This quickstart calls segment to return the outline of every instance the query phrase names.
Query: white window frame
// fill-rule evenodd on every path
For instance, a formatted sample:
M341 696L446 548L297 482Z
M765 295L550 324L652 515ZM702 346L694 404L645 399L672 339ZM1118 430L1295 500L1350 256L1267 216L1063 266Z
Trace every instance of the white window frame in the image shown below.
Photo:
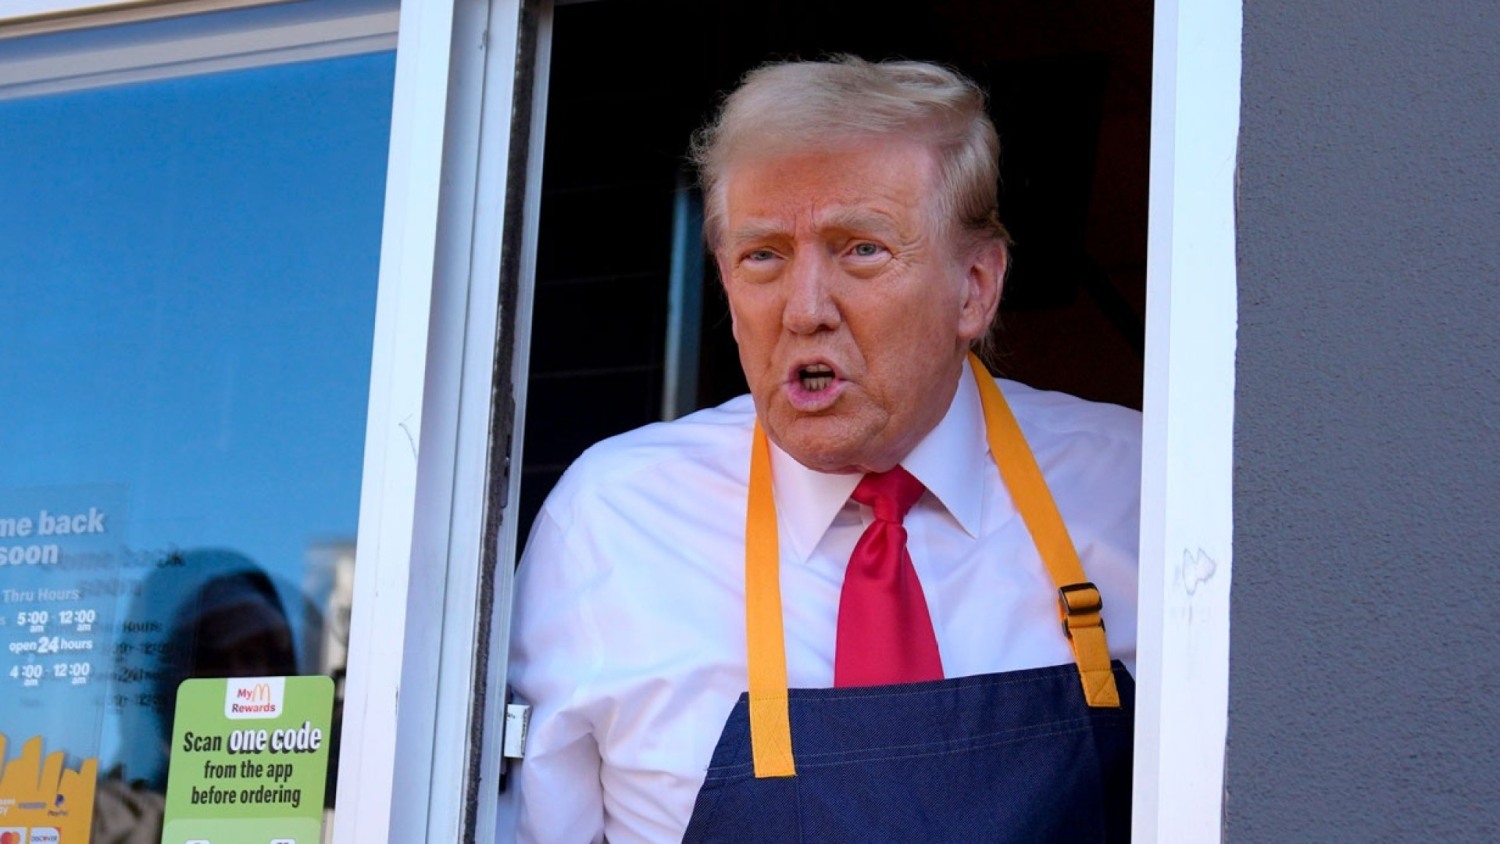
M1221 840L1228 694L1229 603L1232 527L1232 442L1237 281L1235 259L1235 184L1239 122L1242 6L1240 0L1157 0L1155 11L1149 201L1141 548L1133 821L1133 840L1145 842L1209 842Z
M524 418L543 110L547 81L550 5L508 0L450 4L441 0L405 0L401 9L391 145L353 617L349 680L345 717L334 841L338 843L490 841L494 840L513 556L516 522L488 510L499 501L517 501L520 472L509 472L504 491L490 490L490 450L497 350L509 343L512 421ZM530 122L515 132L517 58L523 13L535 16L537 30L531 101L537 105ZM502 237L506 224L519 225L514 334L501 334ZM511 178L524 176L522 222L504 219ZM509 450L497 462L519 468L522 427L512 422ZM523 173L512 173L512 162L523 148L530 150ZM478 744L478 766L465 764Z
M0 100L396 48L397 60L359 524L348 675L334 836L346 844L388 841L491 841L494 837L500 734L500 694L486 694L492 682L503 683L508 628L510 560L495 549L514 547L514 523L487 509L516 497L517 471L504 491L490 490L486 462L470 457L488 453L495 361L510 359L513 372L526 372L528 343L500 333L502 239L510 174L531 133L512 137L513 95L523 11L537 26L537 72L531 81L536 97L545 98L549 7L517 0L403 0L398 13L395 0L146 0L119 4L93 0L38 0L0 8ZM515 325L530 325L531 256L540 168L540 145L525 171L526 219L511 240L521 256L513 277ZM524 412L524 378L513 378L516 416ZM169 17L183 18L169 29L127 26ZM499 458L519 466L520 426L508 454ZM492 582L481 577L480 559L491 561ZM23 38L72 31L77 37Z
M284 2L295 0L7 0L1 17L8 22L1 37L8 38L38 33L102 27L118 23L130 23Z
M70 13L59 12L45 18L12 16L10 8L0 12L0 100L68 92L106 86L391 50L396 47L397 10L395 0L369 0L343 8L341 14L316 14L325 8L309 2L280 5L286 0L257 0L258 5L275 7L250 25L233 15L205 15L191 27L169 34L135 28L108 29L117 24L134 24L172 16L153 6L132 7L132 12L111 8L89 15L94 3L81 3ZM22 41L20 37L89 29L87 50L59 37L40 45ZM249 9L252 0L236 0L227 8L240 9ZM167 4L177 11L180 4Z

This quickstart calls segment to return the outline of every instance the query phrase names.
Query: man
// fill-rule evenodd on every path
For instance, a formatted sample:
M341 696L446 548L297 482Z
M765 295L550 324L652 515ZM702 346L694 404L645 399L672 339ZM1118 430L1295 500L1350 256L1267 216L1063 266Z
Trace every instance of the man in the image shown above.
M1128 835L1131 693L1129 675L1109 657L1133 658L1140 422L1133 412L1004 383L1004 397L968 363L969 348L983 342L996 313L1008 251L996 214L997 140L974 84L932 64L846 60L771 65L751 73L695 143L707 204L705 231L724 284L750 397L599 443L572 466L540 513L518 576L511 682L534 709L526 756L504 801L521 841L1088 841Z

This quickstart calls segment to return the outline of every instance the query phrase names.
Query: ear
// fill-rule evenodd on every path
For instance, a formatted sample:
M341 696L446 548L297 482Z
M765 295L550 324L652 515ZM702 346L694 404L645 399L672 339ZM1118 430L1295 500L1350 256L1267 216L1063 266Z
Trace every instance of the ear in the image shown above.
M990 328L999 304L1008 258L1007 251L1003 243L996 241L987 241L973 249L964 268L964 295L959 322L959 337L966 344L984 335Z

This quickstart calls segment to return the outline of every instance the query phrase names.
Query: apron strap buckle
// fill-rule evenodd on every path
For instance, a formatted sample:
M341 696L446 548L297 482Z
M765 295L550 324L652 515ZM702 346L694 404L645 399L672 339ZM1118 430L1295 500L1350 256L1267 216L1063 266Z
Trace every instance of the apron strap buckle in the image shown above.
M1058 589L1062 630L1073 648L1086 700L1090 707L1118 708L1121 704L1114 678L1104 630L1101 595L1094 583L1085 581L1064 585Z
M1096 627L1104 629L1102 614L1102 596L1094 583L1086 581L1059 587L1058 592L1062 629L1067 639L1072 639L1074 628Z

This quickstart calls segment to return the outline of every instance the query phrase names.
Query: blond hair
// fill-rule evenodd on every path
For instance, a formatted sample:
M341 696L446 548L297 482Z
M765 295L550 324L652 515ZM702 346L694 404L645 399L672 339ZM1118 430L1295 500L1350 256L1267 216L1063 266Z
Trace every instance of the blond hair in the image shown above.
M794 151L844 146L870 136L914 138L927 143L935 154L940 179L939 222L971 243L989 239L1010 242L997 214L999 143L987 112L984 92L972 80L939 65L912 61L871 62L844 54L824 61L796 61L766 64L751 71L725 100L713 120L694 134L689 155L698 172L705 199L705 236L711 249L718 248L725 213L723 175L734 160L745 155L768 156Z

